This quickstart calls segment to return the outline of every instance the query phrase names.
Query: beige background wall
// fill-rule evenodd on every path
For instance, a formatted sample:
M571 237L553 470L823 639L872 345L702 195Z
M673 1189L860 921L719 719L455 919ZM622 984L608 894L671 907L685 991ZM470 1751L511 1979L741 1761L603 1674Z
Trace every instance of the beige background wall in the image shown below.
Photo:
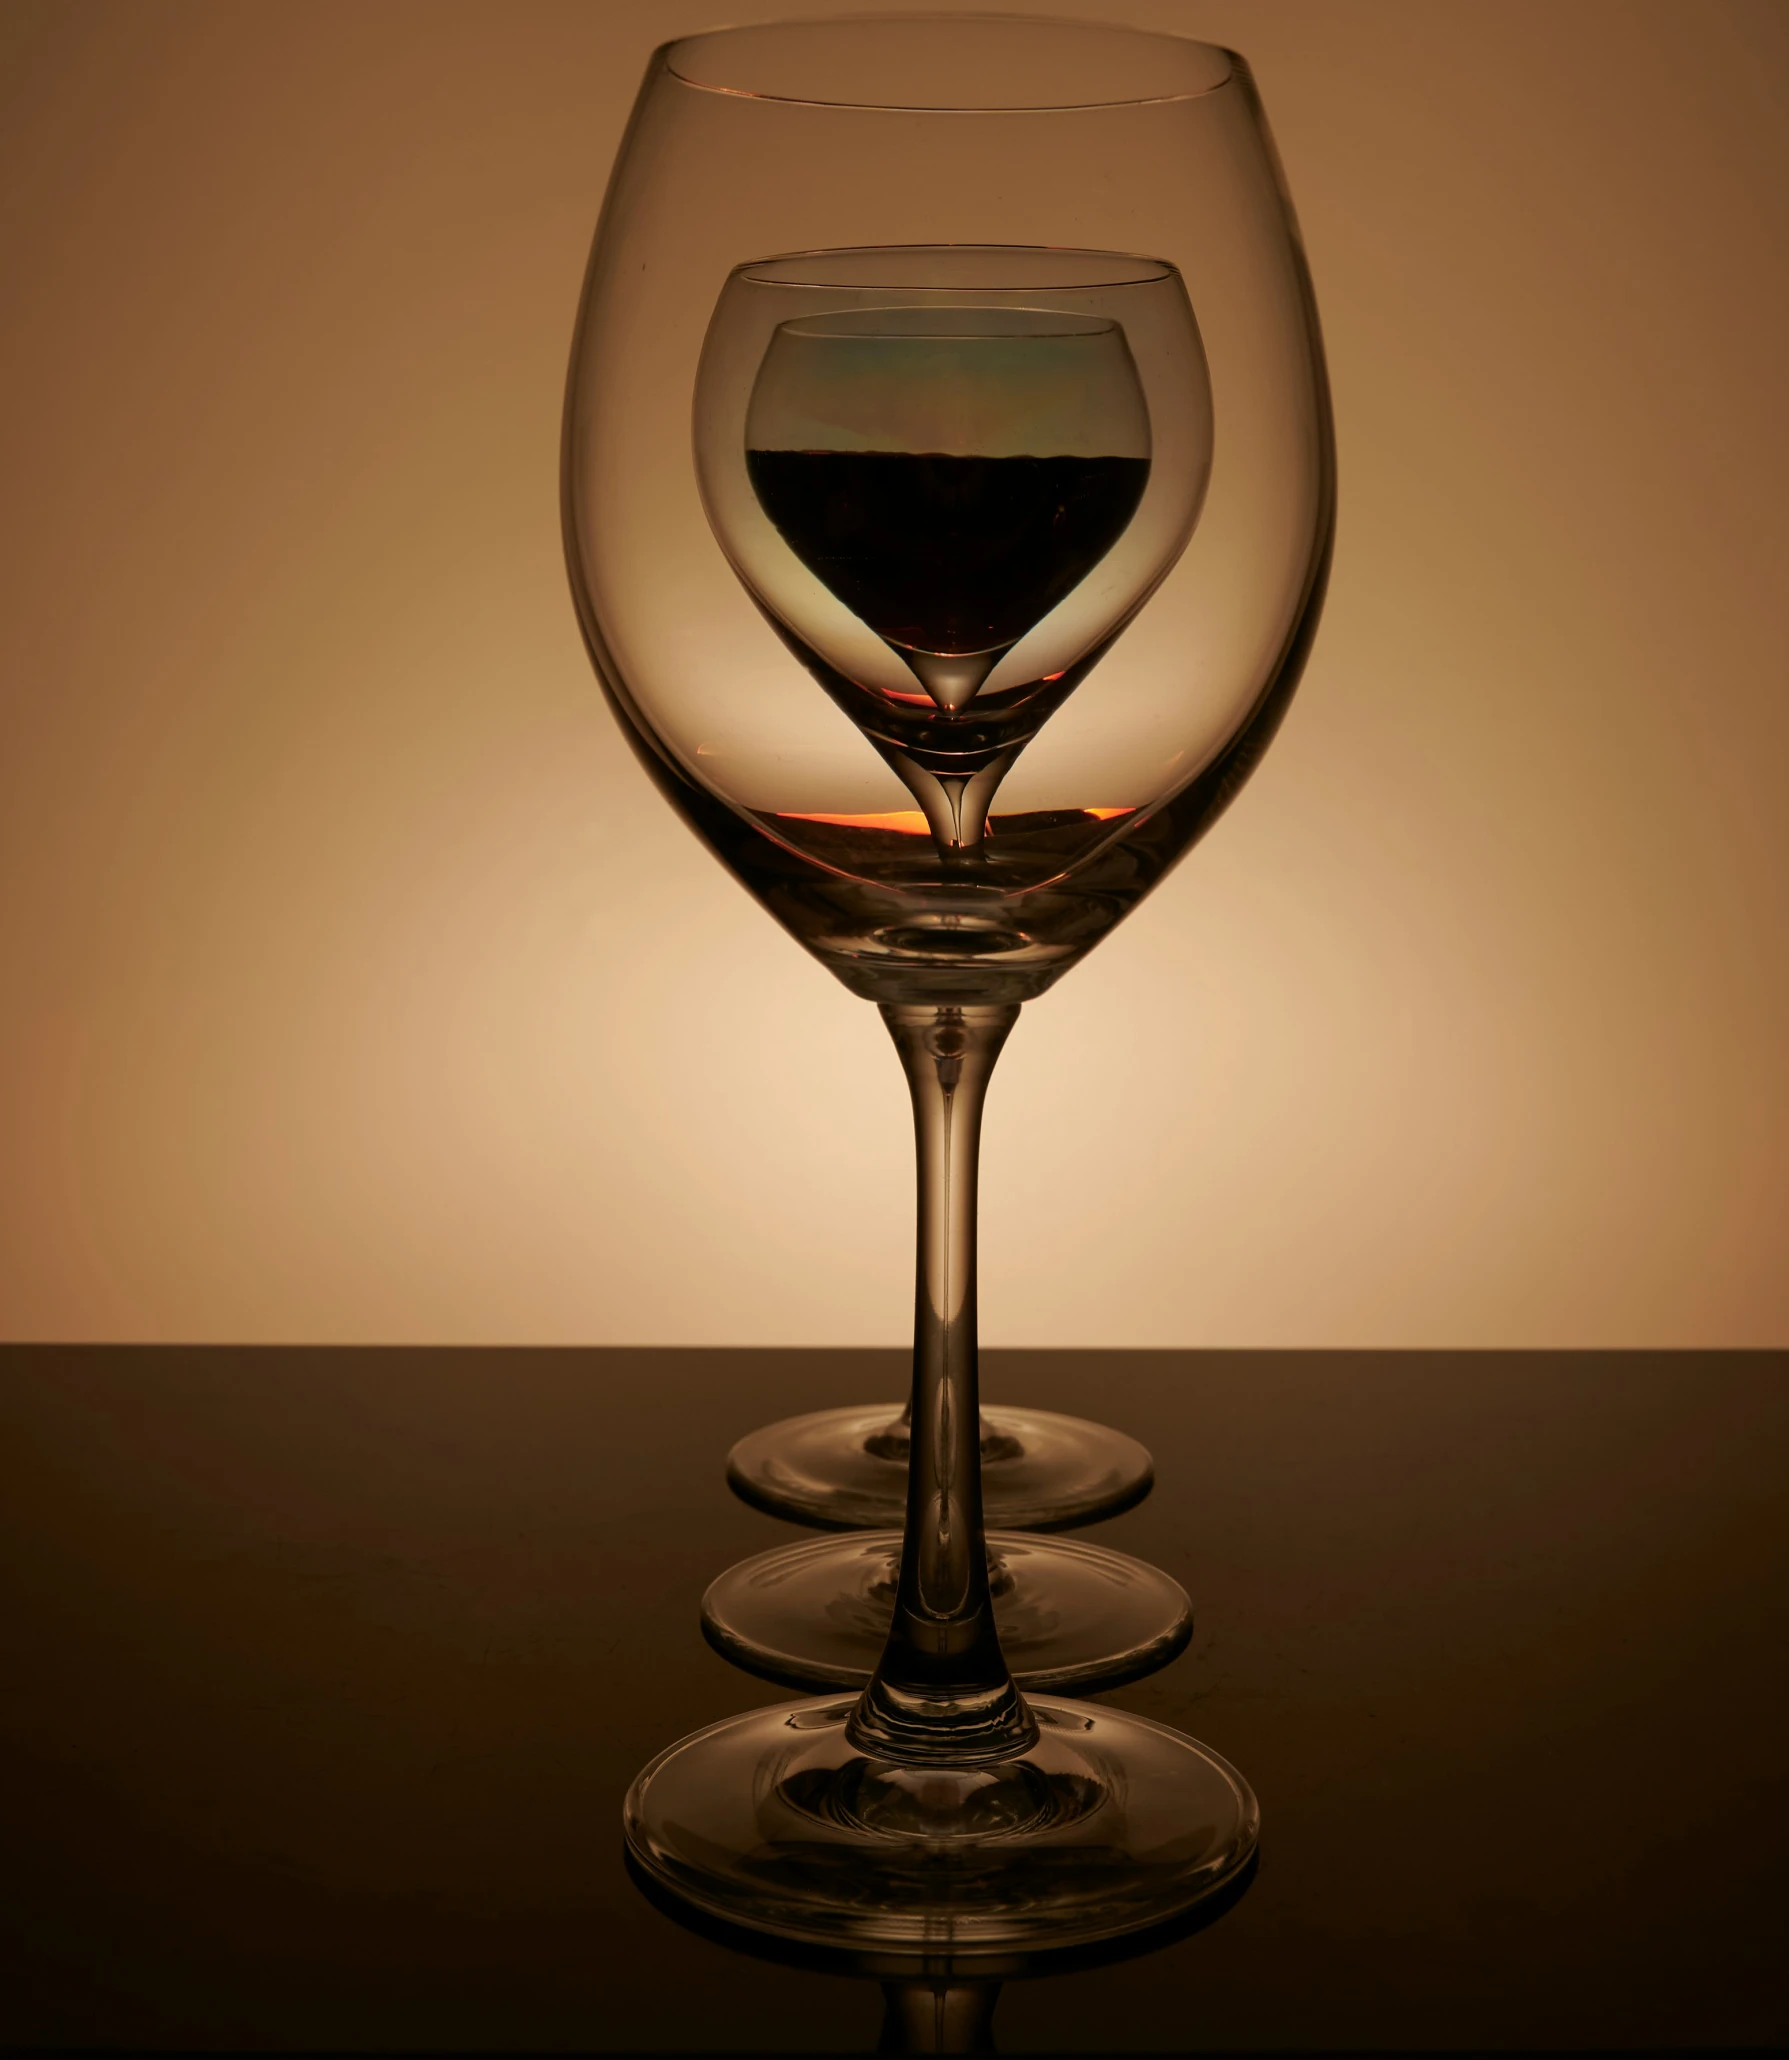
M556 431L568 328L607 167L649 47L711 17L701 2L5 0L0 34L0 1328L8 1337L893 1342L907 1323L911 1186L901 1085L879 1024L753 908L648 790L602 706L576 636L556 535ZM1777 0L1076 0L1073 8L1228 40L1253 58L1303 218L1333 359L1344 498L1333 598L1301 699L1257 783L1180 873L1019 1028L991 1097L985 1183L985 1334L1005 1343L1781 1343L1789 1341L1788 381L1789 13Z

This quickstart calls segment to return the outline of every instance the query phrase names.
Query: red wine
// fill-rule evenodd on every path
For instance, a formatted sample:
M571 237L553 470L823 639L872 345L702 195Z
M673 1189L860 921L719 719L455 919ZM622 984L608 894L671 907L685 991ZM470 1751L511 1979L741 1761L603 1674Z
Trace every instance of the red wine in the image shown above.
M770 450L747 450L748 473L763 509L797 556L857 616L890 643L918 652L955 656L1010 647L1082 581L1121 536L1140 503L1150 468L1148 458L1063 456L960 456L929 452Z

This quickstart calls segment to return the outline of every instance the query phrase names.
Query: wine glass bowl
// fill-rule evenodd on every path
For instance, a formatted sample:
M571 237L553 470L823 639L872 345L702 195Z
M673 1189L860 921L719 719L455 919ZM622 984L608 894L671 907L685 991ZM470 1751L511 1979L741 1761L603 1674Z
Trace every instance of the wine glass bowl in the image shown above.
M1010 17L962 16L785 24L691 38L658 55L611 186L580 317L566 417L565 534L579 613L606 689L661 788L751 893L854 992L876 1001L1021 1002L1041 994L1134 907L1230 800L1273 733L1301 666L1326 567L1331 495L1328 419L1308 285L1247 72L1231 54L1178 39ZM1148 414L1150 475L1138 513L1088 577L1002 654L947 741L969 755L1026 740L998 777L981 875L946 872L930 816L887 754L944 747L941 712L898 651L806 566L767 514L749 476L747 420L779 326L811 315L889 320L1038 309L1118 325ZM766 434L794 435L774 376L764 387ZM875 351L873 339L836 342L834 357ZM1114 355L1066 342L1045 356ZM871 749L858 716L891 734Z
M859 724L870 735L916 752L987 760L1035 726L1017 722L1067 670L1035 671L964 718L1001 659L1105 559L1136 516L1150 473L1148 418L1118 324L1011 308L873 310L780 323L753 390L746 431L748 477L762 509L798 561L909 666L927 698L914 696L911 681L870 690ZM971 840L960 831L946 840L953 849Z
M864 944L899 961L1025 953L1032 941L1006 917L1014 896L1042 883L1119 809L1066 809L1057 825L1007 823L1004 837L986 837L989 810L1013 761L1075 690L1186 545L1210 474L1211 404L1198 330L1178 274L1162 263L1098 252L926 246L814 252L739 266L723 290L704 344L696 387L694 445L705 510L734 569L773 627L905 787L910 806L896 811L766 810L766 827L810 856L903 891L902 921Z

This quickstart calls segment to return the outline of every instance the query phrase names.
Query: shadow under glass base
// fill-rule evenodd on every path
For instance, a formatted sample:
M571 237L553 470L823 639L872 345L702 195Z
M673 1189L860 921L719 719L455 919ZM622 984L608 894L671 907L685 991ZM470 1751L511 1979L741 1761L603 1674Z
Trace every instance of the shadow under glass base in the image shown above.
M753 1432L733 1446L726 1465L729 1484L742 1499L774 1515L831 1529L897 1529L906 1517L907 1429L898 1404L885 1403L829 1410L784 1420ZM1153 1463L1145 1446L1118 1431L1089 1421L1042 1410L985 1405L981 1410L983 1519L994 1528L1033 1530L1066 1528L1122 1513L1142 1499L1153 1485Z
M1194 1623L1186 1591L1159 1569L1128 1555L1070 1539L990 1533L987 1543L994 1614L1003 1655L1021 1688L1085 1693L1139 1679L1165 1665L1186 1648ZM886 1642L893 1613L901 1547L899 1532L879 1531L806 1540L756 1555L727 1570L709 1587L702 1604L703 1634L725 1658L755 1674L799 1689L860 1688L867 1683Z
M658 1756L635 1781L624 1806L624 1835L638 1865L662 1888L700 1910L746 1928L808 1943L955 1955L1058 1949L1121 1936L1171 1920L1222 1890L1248 1865L1258 1839L1258 1808L1246 1782L1215 1753L1161 1724L1104 1706L1033 1697L1040 1739L1021 1759L971 1768L908 1767L866 1757L844 1734L855 1697L786 1703L735 1717L696 1733Z

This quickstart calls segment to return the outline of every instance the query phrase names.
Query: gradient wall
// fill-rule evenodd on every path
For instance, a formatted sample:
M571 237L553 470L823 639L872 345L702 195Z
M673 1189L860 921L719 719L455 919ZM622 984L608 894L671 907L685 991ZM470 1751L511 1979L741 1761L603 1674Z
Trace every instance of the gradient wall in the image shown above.
M699 4L10 0L0 15L0 1332L16 1338L887 1342L908 1322L911 1184L902 1086L882 1030L729 882L647 788L602 705L577 638L557 538L556 435L569 326L608 165L649 48L710 18ZM984 1188L984 1334L1001 1344L1789 1343L1789 1119L1786 233L1789 216L1789 12L1776 0L1077 1L1071 10L1230 41L1253 59L1305 227L1332 358L1343 479L1333 596L1303 692L1263 772L1205 846L1015 1033L989 1101Z

